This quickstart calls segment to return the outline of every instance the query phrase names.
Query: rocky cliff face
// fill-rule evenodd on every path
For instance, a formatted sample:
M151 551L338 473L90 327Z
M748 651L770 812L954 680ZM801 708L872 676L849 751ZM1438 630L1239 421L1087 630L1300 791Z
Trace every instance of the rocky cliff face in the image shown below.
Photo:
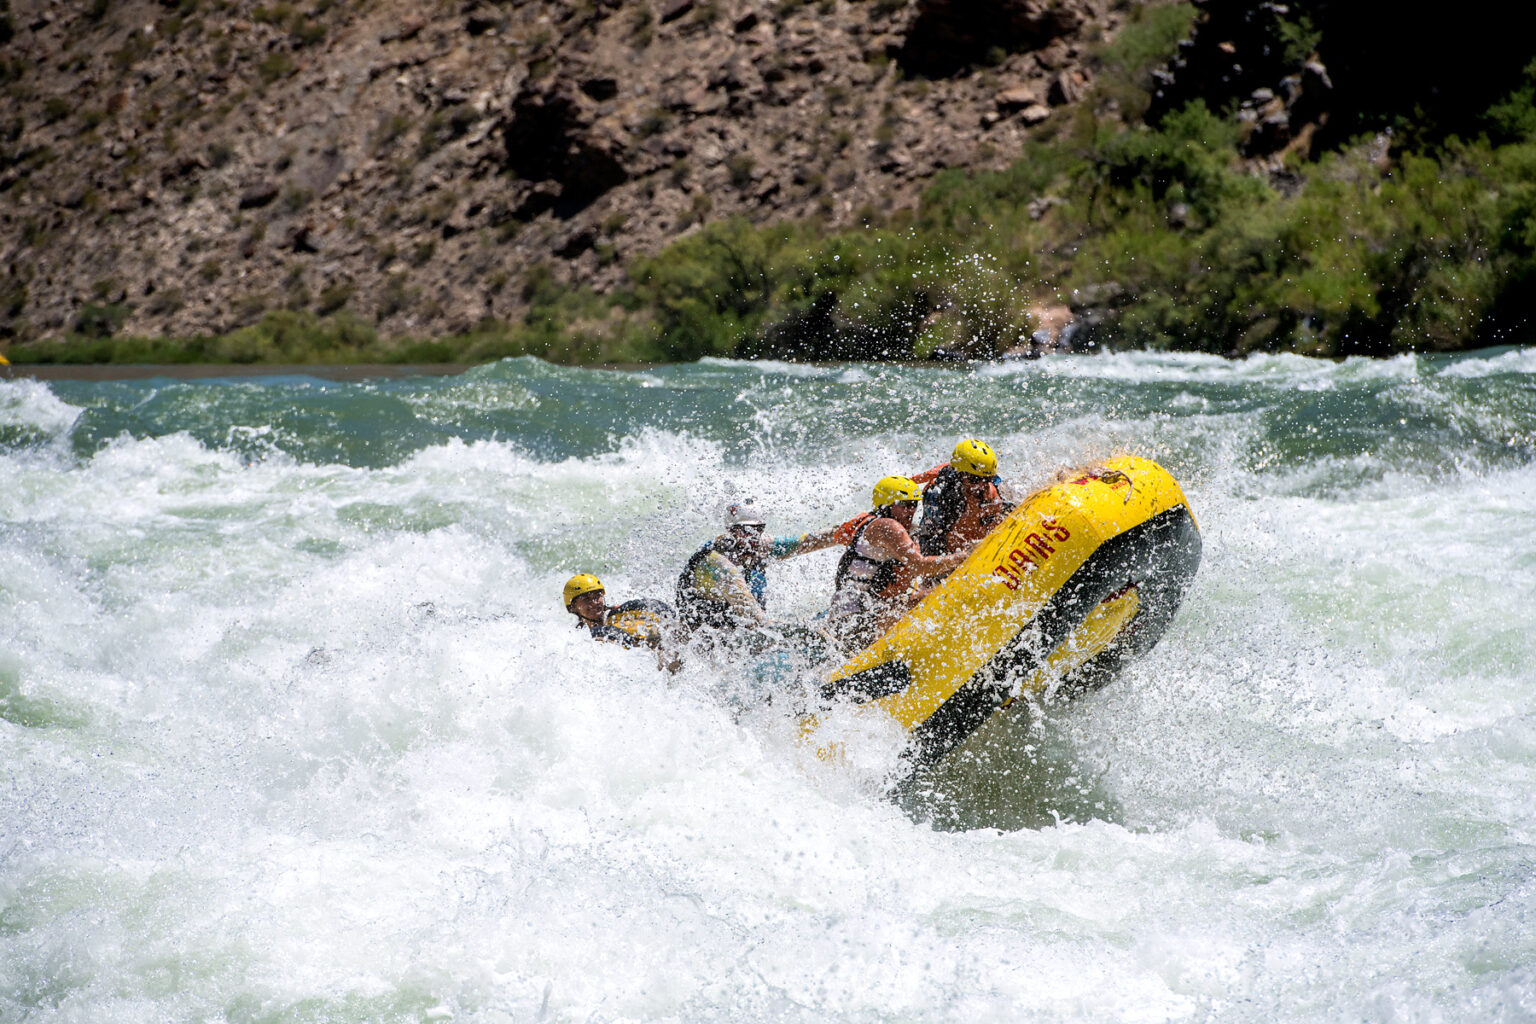
M1083 95L1093 76L1088 45L1118 28L1130 0L526 0L512 3L316 0L303 4L241 0L0 0L0 339L38 337L77 327L175 335L226 331L277 307L351 311L394 335L461 332L482 318L517 315L530 268L546 264L558 279L612 288L630 256L655 251L704 220L739 214L756 221L817 216L837 226L915 203L927 179L945 168L1005 166L1028 131Z

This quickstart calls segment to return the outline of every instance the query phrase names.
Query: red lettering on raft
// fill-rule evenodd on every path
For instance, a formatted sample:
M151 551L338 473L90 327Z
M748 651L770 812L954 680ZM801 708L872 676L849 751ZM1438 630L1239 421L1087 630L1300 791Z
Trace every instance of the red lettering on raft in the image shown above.
M1056 550L1038 533L1030 533L1024 539L1022 543L1024 547L1031 550L1040 561L1047 559Z
M1035 569L1057 551L1050 541L1063 542L1070 538L1071 532L1050 517L1041 520L1041 530L1027 534L1018 546L1009 551L1004 562L997 564L991 573L1000 578L1010 590L1016 590L1023 581L1022 575Z
M1021 581L1008 566L1002 565L997 565L992 571L993 574L1001 578L1008 589L1013 590L1017 590Z

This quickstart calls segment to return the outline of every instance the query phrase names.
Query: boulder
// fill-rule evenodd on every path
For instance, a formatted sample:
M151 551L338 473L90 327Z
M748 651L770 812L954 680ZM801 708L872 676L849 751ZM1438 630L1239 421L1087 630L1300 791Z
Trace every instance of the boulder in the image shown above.
M427 26L427 20L424 16L417 14L403 19L398 25L380 34L378 38L381 44L385 44L398 41L407 41L418 35Z
M1050 117L1052 108L1039 102L1026 107L1020 111L1018 115L1020 120L1027 125L1034 125L1042 122Z
M243 190L238 200L238 208L242 210L262 208L268 205L276 199L279 193L279 187L275 182L265 181L250 186Z
M1058 106L1076 103L1086 95L1090 81L1087 72L1080 68L1068 68L1055 75L1051 81L1048 97L1049 104Z
M1066 204L1066 200L1056 196L1040 196L1030 201L1026 206L1026 212L1032 220L1041 220L1051 208Z
M999 112L1006 114L1014 113L1029 107L1040 105L1042 100L1039 90L1033 85L1016 85L1000 91L995 98L995 104Z

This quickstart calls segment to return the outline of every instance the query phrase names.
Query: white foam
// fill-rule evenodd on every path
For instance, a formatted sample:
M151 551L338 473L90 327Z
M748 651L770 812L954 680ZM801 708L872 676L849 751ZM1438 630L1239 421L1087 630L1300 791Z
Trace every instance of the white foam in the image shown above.
M818 365L769 359L757 360L745 360L705 356L698 361L699 365L737 372L744 372L766 376L785 376L795 378L836 378L842 371Z
M1449 359L1446 365L1437 369L1437 376L1477 379L1498 375L1536 376L1536 349L1527 346L1482 353L1467 353Z
M0 380L0 426L30 427L50 436L64 433L72 426L82 410L58 399L45 382L29 379Z
M1536 736L1528 686L1536 656L1525 609L1536 580L1536 468L1516 462L1382 473L1378 462L1276 454L1261 415L1204 406L1198 383L1173 381L1185 400L1143 415L1135 358L1089 365L1128 374L1097 409L1028 405L1050 417L933 422L923 397L958 402L969 376L883 367L849 386L838 367L814 383L843 390L842 434L815 443L795 432L827 410L796 407L796 377L723 363L705 369L752 408L730 412L771 437L740 446L716 423L651 422L596 451L550 460L514 437L433 445L381 468L308 464L275 447L257 459L174 430L61 460L0 451L0 600L7 612L0 662L0 1006L37 1020L152 1021L171 1019L832 1021L1215 1020L1519 1017L1535 991L1529 844ZM975 783L981 824L1041 805L1040 828L939 832L882 798L900 751L888 726L839 711L829 726L857 749L831 765L800 746L794 718L773 707L738 714L720 695L733 681L697 659L676 676L658 674L650 654L590 642L558 603L565 576L595 568L614 597L667 596L683 557L716 530L722 499L752 493L778 533L826 525L862 508L874 477L941 462L960 426L988 425L1011 485L1026 490L1065 463L1134 448L1175 464L1204 531L1204 565L1164 643L1115 682L1023 734L1034 755ZM1147 357L1175 376L1270 374L1293 385L1379 372L1411 390L1407 361L1361 367L1279 359L1246 367L1198 357ZM772 567L772 610L806 615L824 604L835 551ZM592 374L519 361L482 371L498 401L546 375L592 383ZM471 374L432 415L480 407ZM1243 393L1260 410L1285 390L1260 384ZM1318 486L1328 475L1370 478L1360 487Z

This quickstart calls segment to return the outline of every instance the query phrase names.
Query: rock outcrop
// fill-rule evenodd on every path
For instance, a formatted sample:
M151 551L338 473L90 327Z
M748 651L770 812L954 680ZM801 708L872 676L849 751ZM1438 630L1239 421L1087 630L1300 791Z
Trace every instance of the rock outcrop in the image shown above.
M1382 131L1411 111L1415 129L1427 135L1475 134L1487 127L1478 120L1486 109L1522 83L1531 48L1521 32L1497 30L1508 18L1507 6L1488 0L1470 0L1454 9L1411 6L1393 12L1351 0L1296 0L1235 3L1191 0L1200 11L1192 37L1183 43L1179 57L1161 72L1159 89L1146 119L1150 122L1196 98L1214 109L1236 108L1245 126L1244 153L1259 162L1296 149L1310 155L1344 146L1353 138Z
M228 331L275 307L352 312L393 335L438 335L521 312L532 267L604 291L621 283L629 257L654 252L707 219L739 214L757 222L815 217L840 226L915 204L928 179L945 168L1006 166L1030 131L1049 130L1053 111L1083 99L1094 76L1088 40L1113 34L1127 8L1105 0L573 0L423 5L396 0L340 0L315 7L247 0L0 0L0 339L48 336L82 325L169 336Z

